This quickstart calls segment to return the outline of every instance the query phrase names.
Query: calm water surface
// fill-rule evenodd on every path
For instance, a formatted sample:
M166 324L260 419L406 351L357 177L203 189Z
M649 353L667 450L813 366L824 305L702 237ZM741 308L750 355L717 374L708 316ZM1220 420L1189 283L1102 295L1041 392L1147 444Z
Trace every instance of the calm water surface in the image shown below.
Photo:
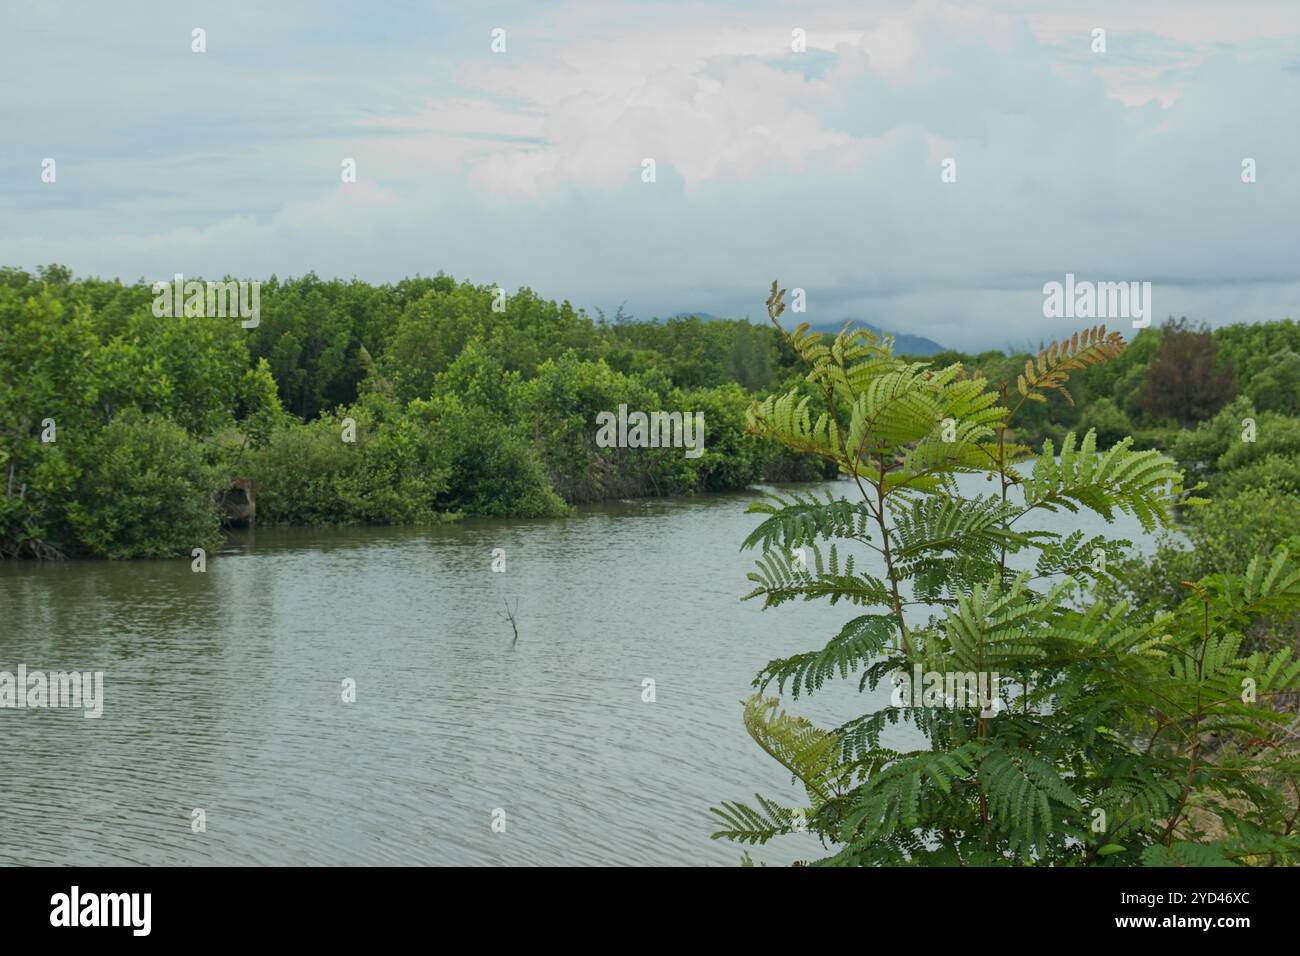
M749 740L739 719L753 673L773 658L822 645L855 611L799 601L763 613L756 602L740 602L753 557L737 548L757 519L743 512L753 493L601 505L560 521L472 521L430 529L261 529L235 537L198 575L186 560L0 565L0 670L101 670L105 676L103 718L86 720L78 710L0 710L0 864L736 864L742 849L708 837L715 828L708 807L759 792L803 804L788 775ZM819 721L838 721L865 710L854 680L838 682L795 709ZM752 850L755 859L778 864L819 854L818 843L803 837ZM904 727L885 742L911 748L922 742ZM206 810L207 832L191 832L192 809ZM1134 522L1110 526L1116 537L1140 538ZM491 572L493 548L506 550L506 572ZM342 702L341 681L356 680L357 702ZM502 612L517 601L518 643ZM656 702L642 702L644 679L655 681ZM505 811L505 833L491 828L497 808ZM1107 526L1080 516L1089 534Z

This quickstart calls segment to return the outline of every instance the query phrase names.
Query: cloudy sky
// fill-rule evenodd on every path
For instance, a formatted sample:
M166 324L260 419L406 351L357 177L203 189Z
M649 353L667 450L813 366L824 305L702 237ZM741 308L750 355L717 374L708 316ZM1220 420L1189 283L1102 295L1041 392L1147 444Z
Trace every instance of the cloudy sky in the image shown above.
M260 277L306 273L383 281L443 271L478 282L530 286L546 296L646 317L690 310L760 318L771 278L806 290L811 321L858 318L958 347L999 347L1050 338L1081 323L1043 317L1043 284L1071 272L1082 279L1152 281L1155 317L1181 313L1216 324L1300 316L1300 19L1295 0L1064 2L632 3L236 2L0 2L0 265L65 264L78 273L153 280L177 273ZM341 182L343 159L356 159L357 182ZM206 30L206 53L191 52L193 29ZM1244 158L1255 159L1257 182L1242 183ZM642 182L643 159L656 160L656 182ZM41 182L44 159L55 159L56 182ZM942 161L955 159L956 182L942 182ZM806 52L791 51L794 29L806 31ZM1092 52L1095 28L1106 30L1106 52ZM505 52L492 52L492 30L505 30Z

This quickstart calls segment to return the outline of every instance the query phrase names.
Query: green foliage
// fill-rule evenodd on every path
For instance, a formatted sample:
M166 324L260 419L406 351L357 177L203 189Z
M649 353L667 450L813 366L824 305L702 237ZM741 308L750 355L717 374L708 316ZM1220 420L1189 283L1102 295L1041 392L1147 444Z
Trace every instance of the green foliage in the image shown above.
M881 469L882 435L907 450L904 468L886 461L886 490L933 492L947 472L981 471L998 443L1021 450L1093 431L1104 448L1136 429L1141 447L1172 447L1188 472L1221 495L1259 486L1300 492L1300 420L1294 418L1294 377L1300 334L1293 322L1223 327L1212 334L1223 362L1233 364L1245 395L1199 431L1179 433L1138 403L1171 329L1144 329L1122 353L1114 336L1091 331L1071 345L1030 355L949 353L927 364L903 362L871 335L837 339L802 328L793 336L739 319L673 318L666 321L593 320L566 302L547 301L525 287L500 298L496 288L439 275L380 285L307 276L262 283L260 324L250 330L229 319L154 317L150 285L74 277L67 268L49 265L36 272L0 270L0 556L53 556L61 545L79 547L65 520L78 468L70 455L125 413L164 416L203 443L228 480L263 473L257 488L262 521L426 521L461 514L553 515L580 501L743 488L756 481L824 479L842 473L864 482ZM704 454L688 459L680 449L596 447L596 416L624 404L633 410L703 411L707 422ZM327 434L359 402L393 449L368 437L361 455L344 459ZM921 554L907 568L936 595L942 574L964 574L965 559ZM1018 379L1027 389L1013 422L1001 420L997 382L1018 396ZM800 442L784 443L756 419L767 417L776 431L806 417ZM867 390L849 377L868 357L884 370ZM1258 420L1258 442L1240 442L1240 419L1247 412ZM851 471L832 452L832 439L853 441ZM960 434L950 448L936 415L957 421ZM295 447L321 474L294 473ZM57 421L58 443L39 440L45 419ZM799 369L828 355L811 377ZM406 429L431 429L431 434L401 438Z
M1168 526L1172 520L1171 509L1182 489L1183 475L1170 458L1154 450L1132 451L1130 438L1122 440L1103 453L1097 453L1095 433L1089 431L1076 452L1073 432L1067 436L1057 457L1049 440L1033 464L1032 474L1023 480L1021 487L1028 510L1038 506L1052 512L1061 507L1076 513L1082 505L1110 521L1117 510L1135 516L1145 530L1150 531L1158 524ZM1182 503L1199 503L1201 499L1185 498Z
M73 277L66 268L51 265L36 274L0 268L0 529L0 556L56 557L61 547L82 548L65 521L78 469L69 457L72 447L98 447L97 434L127 413L161 416L184 428L224 470L223 481L254 477L260 521L280 523L425 522L456 515L543 516L567 513L569 502L732 489L766 478L823 477L822 464L747 436L745 422L752 389L767 387L784 373L778 338L771 329L736 320L673 319L666 323L595 322L565 302L551 302L524 288L502 296L493 285L474 285L441 275L379 286L307 276L261 284L259 324L249 330L227 318L154 316L151 286ZM707 427L703 455L687 458L680 448L629 449L596 447L596 416L622 404L634 410L703 411ZM345 447L335 432L350 414L361 425L356 447ZM47 418L57 423L58 442L39 440Z
M245 370L238 386L239 417L243 424L243 430L254 447L268 443L276 426L284 421L284 413L278 397L276 384L265 359L258 359L256 367Z
M178 444L160 427L162 418L177 424L194 439L205 439L220 431L243 428L251 441L264 440L280 412L268 369L260 364L250 368L238 322L216 318L155 318L149 288L90 280L73 283L65 269L45 269L39 281L24 273L5 271L0 287L0 464L2 475L0 514L0 556L53 557L64 551L116 557L141 556L190 550L195 538L212 539L200 526L211 508L209 481L193 470L187 448L180 448L174 486L148 470L163 465L149 455ZM106 469L125 480L126 463L118 451L111 462L94 460L93 454L107 454L122 445L140 451L140 486L123 485L123 493L134 500L117 508L85 476ZM152 545L127 526L133 510L165 487L192 494L194 499L158 509L138 524L158 537ZM131 418L130 428L109 432L123 415ZM50 441L41 441L51 421Z
M60 521L61 505L68 495L74 473L62 451L68 446L41 442L46 420L52 420L65 438L94 419L97 394L93 376L96 342L93 327L83 309L68 311L49 288L19 284L11 274L0 288L0 372L3 376L0 391L0 460L4 495L0 510L0 556L58 554L50 543Z
M696 458L685 458L678 449L671 449L669 461L686 470L689 487L709 491L741 488L763 479L774 450L772 443L757 442L747 434L746 415L751 396L738 384L731 383L710 388L670 393L667 406L687 412L703 414L706 428L703 454Z
M1275 364L1279 354L1300 353L1300 325L1290 319L1279 321L1225 326L1215 331L1215 337L1220 343L1223 353L1236 369L1238 380L1242 382L1247 390L1255 379Z
M788 340L808 364L808 381L825 395L825 411L814 418L797 390L753 403L749 427L763 438L834 461L854 482L857 498L772 497L750 509L764 517L744 546L761 549L751 594L771 606L797 597L865 605L826 646L770 663L759 673L743 719L752 738L804 785L810 806L788 808L769 798L718 807L719 836L753 844L805 828L823 840L829 865L1129 865L1294 864L1300 857L1294 801L1300 764L1281 702L1300 691L1300 662L1290 648L1246 640L1258 622L1300 609L1300 573L1286 548L1248 560L1238 573L1209 574L1165 610L1089 594L1081 582L1112 590L1122 544L1076 531L1024 532L1016 524L1033 511L1092 511L1108 521L1122 511L1149 528L1172 526L1176 507L1199 503L1172 459L1156 451L1135 451L1126 437L1099 452L1095 432L1064 435L1059 456L1049 440L1037 454L1008 437L1017 414L1064 388L1068 377L1119 356L1122 344L1098 329L1046 349L1018 374L1016 403L953 363L935 368L894 358L888 343L849 329L828 344L799 327ZM856 673L867 693L919 671L940 680L831 729L820 729L761 694L771 685L798 698ZM902 752L885 745L885 734L900 722L912 725L929 745ZM988 475L998 493L973 497L960 495L954 477L973 473ZM779 330L783 291L774 283L768 312Z
M628 375L615 370L602 360L588 362L571 352L542 363L535 378L520 387L516 400L517 417L535 447L550 482L566 501L577 502L650 494L667 494L689 489L680 449L654 449L600 448L595 444L596 416L602 412L614 412L622 403L633 409L664 408L661 396L639 375Z
M1294 463L1300 459L1300 420L1271 412L1257 412L1248 398L1242 397L1232 402L1213 418L1198 425L1195 431L1183 431L1172 444L1172 452L1189 474L1207 482L1211 493L1218 493L1226 481L1234 481L1237 487L1250 487L1273 483L1286 487L1294 487Z
M439 506L451 511L496 517L548 517L566 514L569 510L564 501L552 490L541 464L534 455L521 429L502 422L481 406L467 405L453 394L410 403L409 415L423 432L439 436L440 455L448 473L456 475L456 481L438 501Z
M203 447L177 424L158 415L144 415L131 411L116 418L87 442L75 442L72 457L78 472L65 518L73 539L65 550L75 553L88 553L111 558L159 558L190 554L193 548L213 549L221 545L220 520L213 500L221 485L221 472L208 461Z
M746 433L745 416L751 397L735 383L684 391L652 373L625 374L614 369L604 360L586 361L568 352L541 365L536 377L515 389L513 418L521 423L537 451L552 485L570 503L614 497L675 494L738 488L762 479L776 452L771 445L754 442ZM596 415L617 410L622 404L634 411L662 410L705 415L704 451L699 457L687 458L682 448L599 448L595 443Z
M1217 478L1214 483L1219 496L1225 498L1235 497L1252 489L1269 489L1292 495L1300 495L1300 456L1287 456L1271 453L1233 470Z
M365 347L380 355L391 336L406 297L431 280L408 280L395 289L371 286L361 282L325 281L310 273L302 278L283 281L274 278L261 287L259 326L248 332L248 349L255 362L264 359L278 387L280 400L286 410L300 418L313 419L328 409L356 400L358 386L366 374L360 354Z
M1015 419L1019 439L1036 446L1049 437L1059 444L1066 431L1097 430L1099 443L1107 446L1127 434L1137 435L1142 446L1168 447L1182 428L1213 415L1233 393L1234 382L1259 411L1298 416L1300 360L1300 327L1290 321L1228 325L1209 332L1192 328L1184 320L1138 331L1122 353L1072 375L1070 389L1074 402L1054 400L1020 409ZM948 352L932 357L936 366L961 362L991 382L1015 382L1017 371L1030 356L989 352L976 355Z
M1163 537L1153 556L1127 560L1116 568L1115 590L1136 606L1176 607L1186 594L1185 581L1199 581L1214 573L1243 574L1256 554L1270 554L1281 546L1300 556L1300 496L1265 487L1248 488L1235 495L1214 500L1207 505L1190 511L1179 535ZM1287 627L1283 621L1259 621L1257 641L1263 641L1270 632L1282 641L1282 633L1300 633L1300 619Z
M1262 370L1250 380L1246 392L1257 409L1262 412L1276 412L1290 416L1300 416L1300 354L1290 349L1286 349L1273 354L1270 359L1270 365Z
M1101 397L1090 403L1082 412L1080 418L1080 428L1096 433L1098 442L1104 446L1112 444L1132 434L1133 426L1126 414L1119 409L1113 400L1107 397Z
M206 436L233 422L248 361L241 324L228 318L202 317L155 317L150 309L132 314L125 330L109 342L122 342L137 350L150 377L165 384L161 402L133 395L130 403L148 411L159 411L197 437Z
M843 679L859 671L882 654L893 634L890 617L884 615L860 615L847 622L836 637L822 649L772 661L759 675L755 684L761 691L774 682L779 693L786 693L787 683L792 698L798 699L801 693L807 694L820 689L826 681L836 677Z
M444 450L417 421L399 414L386 418L379 403L372 401L326 415L308 424L285 424L275 431L270 442L245 456L245 470L255 481L259 522L276 524L429 523L440 519L440 498L446 493L448 473ZM355 428L355 442L343 441L344 420L351 418Z
M692 316L674 318L664 322L623 323L609 327L610 337L619 344L605 356L612 366L628 374L662 366L677 387L696 389L733 381L749 391L760 391L773 386L780 364L777 338L772 329L742 320L707 320Z

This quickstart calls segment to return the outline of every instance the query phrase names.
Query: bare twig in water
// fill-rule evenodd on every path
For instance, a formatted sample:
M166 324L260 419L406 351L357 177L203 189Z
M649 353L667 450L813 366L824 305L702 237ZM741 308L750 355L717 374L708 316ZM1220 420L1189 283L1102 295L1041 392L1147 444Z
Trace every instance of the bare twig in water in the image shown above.
M506 609L504 617L510 623L514 635L511 645L512 649L518 641L518 632L515 614L518 607L518 600L516 599L514 609L510 607L509 602L502 599Z

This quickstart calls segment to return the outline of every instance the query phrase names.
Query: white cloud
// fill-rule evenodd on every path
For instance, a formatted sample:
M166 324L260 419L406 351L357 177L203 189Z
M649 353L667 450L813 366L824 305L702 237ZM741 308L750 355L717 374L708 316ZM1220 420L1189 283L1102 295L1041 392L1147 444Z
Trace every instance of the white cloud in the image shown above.
M1200 4L1162 6L1160 16L1136 15L1120 4L1087 5L1065 16L1057 4L1008 2L980 6L944 3L751 8L697 4L675 8L599 4L491 13L509 27L509 54L491 55L483 24L440 33L431 21L360 23L341 7L316 12L311 31L294 36L284 10L259 35L252 14L231 21L206 63L145 51L165 41L135 7L106 27L90 14L64 39L14 6L5 15L28 33L15 41L30 68L45 46L78 51L53 74L33 69L2 81L13 144L0 158L0 263L64 262L78 271L120 275L320 273L384 280L442 269L476 280L526 285L578 304L661 314L686 309L757 315L772 276L807 289L815 321L854 316L965 347L1051 337L1041 316L1041 283L1064 274L1155 282L1157 311L1217 320L1278 317L1293 309L1300 246L1290 214L1300 201L1294 104L1300 96L1300 43L1268 1L1242 26ZM39 184L39 159L60 156L58 186ZM1261 180L1247 187L1237 176L1242 156L1257 158ZM1108 28L1108 57L1088 53L1089 29ZM340 184L339 161L356 157L361 181ZM793 26L807 30L809 53L788 51ZM938 162L957 159L958 183L940 183ZM656 158L659 182L640 182L641 159ZM249 46L230 45L234 25L250 32ZM101 29L131 50L93 42Z

